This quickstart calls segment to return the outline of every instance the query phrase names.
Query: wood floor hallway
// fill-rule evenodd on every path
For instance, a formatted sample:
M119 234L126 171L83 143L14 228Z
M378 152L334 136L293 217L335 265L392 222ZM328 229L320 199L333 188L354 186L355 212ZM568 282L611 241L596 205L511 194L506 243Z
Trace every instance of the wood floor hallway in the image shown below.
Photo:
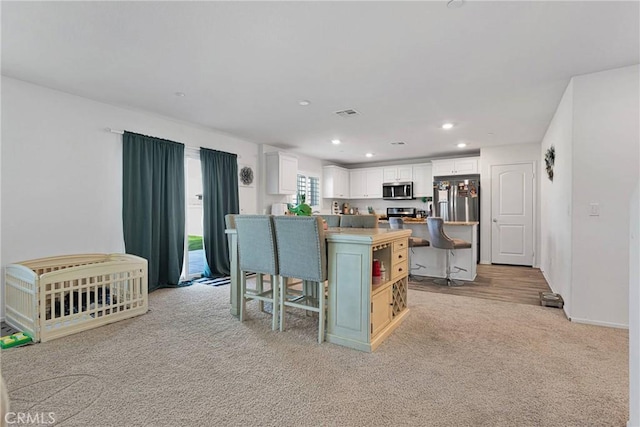
M413 276L409 282L409 289L487 299L499 301L533 305L540 305L539 291L551 291L540 270L536 268L515 266L477 264L477 278L472 282L463 282L464 286L452 287L443 286L434 283L432 278Z

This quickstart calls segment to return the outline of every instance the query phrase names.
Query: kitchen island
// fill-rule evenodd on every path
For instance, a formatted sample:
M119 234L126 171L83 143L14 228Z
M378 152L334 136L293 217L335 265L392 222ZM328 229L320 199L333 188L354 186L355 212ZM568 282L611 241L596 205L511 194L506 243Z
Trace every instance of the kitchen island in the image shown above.
M375 350L399 325L409 311L407 305L408 267L408 240L411 230L367 229L351 229L333 229L327 234L328 258L328 286L327 341L359 350L370 352ZM372 266L374 258L378 260L386 267L386 278L379 284L373 285Z
M407 305L408 267L408 239L411 233L409 229L400 230L378 229L332 228L325 232L327 245L328 295L326 341L359 350L369 352L373 351L398 327L409 311ZM240 272L238 263L236 230L230 229L226 231L230 238L231 278L231 313L235 316L239 315L240 298ZM374 286L372 272L374 259L378 260L386 267L386 278Z
M467 271L452 269L451 278L464 281L474 281L476 276L478 247L477 234L478 222L444 222L444 231L449 237L460 239L471 242L472 247L468 249L456 249L451 256L451 267L457 266ZM410 272L412 275L442 278L446 277L446 250L430 247L417 247L411 251L411 268ZM416 219L411 218L405 219L404 228L412 231L411 236L431 240L426 223L426 219ZM388 221L379 221L380 228L388 228Z

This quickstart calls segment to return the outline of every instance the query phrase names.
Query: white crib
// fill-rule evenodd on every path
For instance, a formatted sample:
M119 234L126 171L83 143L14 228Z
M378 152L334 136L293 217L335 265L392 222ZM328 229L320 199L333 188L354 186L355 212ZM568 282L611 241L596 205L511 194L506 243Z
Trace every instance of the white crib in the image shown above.
M6 306L5 315L7 324L30 335L35 342L43 342L146 313L148 309L148 296L147 259L127 254L79 254L44 258L7 265L5 269L5 296Z

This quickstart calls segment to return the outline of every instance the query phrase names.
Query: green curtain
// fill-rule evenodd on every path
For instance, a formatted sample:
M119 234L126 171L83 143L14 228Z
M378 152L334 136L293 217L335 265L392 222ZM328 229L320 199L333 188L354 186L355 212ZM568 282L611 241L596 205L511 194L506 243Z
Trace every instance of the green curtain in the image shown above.
M185 208L184 156L184 145L176 142L125 132L123 136L123 225L125 248L126 252L146 258L148 262L148 274L149 292L161 287L174 286L179 283L184 258Z
M206 258L206 262L204 275L208 277L226 276L230 274L230 266L224 218L225 214L237 214L239 210L237 155L210 149L200 148L200 155L203 184L203 238Z

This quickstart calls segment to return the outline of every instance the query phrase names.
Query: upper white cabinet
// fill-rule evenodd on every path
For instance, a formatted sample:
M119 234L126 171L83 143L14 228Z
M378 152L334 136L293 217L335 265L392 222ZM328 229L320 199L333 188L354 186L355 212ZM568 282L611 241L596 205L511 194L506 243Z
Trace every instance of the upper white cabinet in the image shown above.
M268 194L296 194L297 190L297 181L298 161L296 157L287 153L281 152L270 152L265 154L266 162L266 190Z
M432 164L428 163L422 164L414 165L412 170L413 174L413 185L414 197L433 197L433 183Z
M323 198L349 198L349 170L336 166L325 166L323 169Z
M473 174L478 174L478 157L473 157L471 158L463 158L440 160L432 160L433 171L433 176L460 175Z
M392 166L383 168L383 182L385 183L404 182L413 181L412 165L404 165L402 166Z
M349 171L350 179L350 199L375 198L382 198L383 168L369 168L367 169L355 169Z

